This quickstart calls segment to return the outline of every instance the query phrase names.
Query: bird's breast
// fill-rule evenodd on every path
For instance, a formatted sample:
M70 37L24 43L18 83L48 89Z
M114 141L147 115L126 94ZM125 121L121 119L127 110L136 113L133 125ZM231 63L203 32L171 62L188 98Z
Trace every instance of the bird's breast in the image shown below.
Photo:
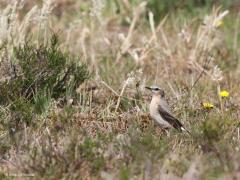
M150 104L149 108L151 116L157 113L158 113L158 106L160 103L160 98L153 97Z
M150 115L151 117L161 125L166 127L170 127L170 125L167 121L163 119L158 110L159 104L160 106L160 99L158 100L159 99L155 99L153 98L151 102L149 107Z

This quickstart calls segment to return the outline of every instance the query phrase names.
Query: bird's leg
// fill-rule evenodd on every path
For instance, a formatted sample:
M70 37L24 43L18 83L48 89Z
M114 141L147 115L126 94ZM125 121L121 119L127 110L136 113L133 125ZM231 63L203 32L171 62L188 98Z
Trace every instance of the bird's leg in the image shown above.
M166 132L167 137L170 137L170 132L169 128L164 128L165 134Z

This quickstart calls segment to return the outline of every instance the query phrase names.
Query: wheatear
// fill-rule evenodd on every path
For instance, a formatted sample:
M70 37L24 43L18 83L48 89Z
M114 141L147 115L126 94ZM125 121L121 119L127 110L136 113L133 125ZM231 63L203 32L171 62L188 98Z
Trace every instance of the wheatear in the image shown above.
M170 109L167 103L164 98L165 94L163 90L160 88L156 86L153 86L149 87L145 87L148 89L152 91L152 99L149 107L150 111L150 116L158 123L163 127L165 128L169 128L173 127L178 130L183 131L185 131L189 133L183 126L181 122L172 115L171 114Z

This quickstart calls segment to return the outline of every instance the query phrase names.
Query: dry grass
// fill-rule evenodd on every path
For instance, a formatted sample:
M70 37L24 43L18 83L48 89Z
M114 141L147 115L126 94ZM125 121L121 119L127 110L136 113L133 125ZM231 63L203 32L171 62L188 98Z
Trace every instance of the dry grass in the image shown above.
M9 81L12 77L11 64L14 57L13 47L26 43L28 37L31 42L37 46L47 44L54 31L60 36L62 51L68 51L73 55L79 56L82 62L86 62L92 77L76 88L77 96L58 99L47 99L47 108L44 113L31 115L33 123L27 124L21 121L17 125L18 129L11 129L12 124L16 124L10 106L16 102L5 105L1 101L0 112L0 149L1 159L0 163L1 177L10 178L14 176L32 176L36 179L46 178L51 179L65 178L80 179L212 179L229 179L240 178L239 171L240 130L239 125L240 112L239 83L239 14L232 10L228 11L223 8L200 9L195 15L180 11L166 15L158 22L154 21L154 14L150 12L146 1L136 1L132 5L130 0L119 1L119 7L111 1L96 0L88 1L70 1L62 0L51 3L45 0L44 5L28 2L24 5L20 3L9 4L0 11L0 48L1 58L0 63L1 83ZM148 113L148 104L150 100L150 95L144 88L146 84L157 84L165 90L168 101L174 113L192 134L192 136L171 130L167 132L163 130L150 119ZM202 105L203 101L213 103L214 108L207 110ZM220 97L219 92L226 89L229 93L228 97Z

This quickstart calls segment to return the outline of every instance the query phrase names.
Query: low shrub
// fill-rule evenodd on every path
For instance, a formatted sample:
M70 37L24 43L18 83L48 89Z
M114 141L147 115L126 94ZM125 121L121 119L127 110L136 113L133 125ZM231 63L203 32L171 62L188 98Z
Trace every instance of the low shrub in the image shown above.
M66 99L66 94L72 98L76 98L76 88L87 79L89 78L89 73L86 65L82 63L80 59L76 57L72 57L69 53L63 51L59 48L58 37L57 35L53 35L49 44L47 45L43 45L38 46L33 44L28 41L22 46L20 45L14 48L14 59L10 61L11 67L8 74L11 74L11 78L0 83L0 105L9 107L12 116L11 118L17 122L27 122L28 125L33 118L33 114L37 113L40 114L44 112L47 108L51 99L60 99L58 98Z

